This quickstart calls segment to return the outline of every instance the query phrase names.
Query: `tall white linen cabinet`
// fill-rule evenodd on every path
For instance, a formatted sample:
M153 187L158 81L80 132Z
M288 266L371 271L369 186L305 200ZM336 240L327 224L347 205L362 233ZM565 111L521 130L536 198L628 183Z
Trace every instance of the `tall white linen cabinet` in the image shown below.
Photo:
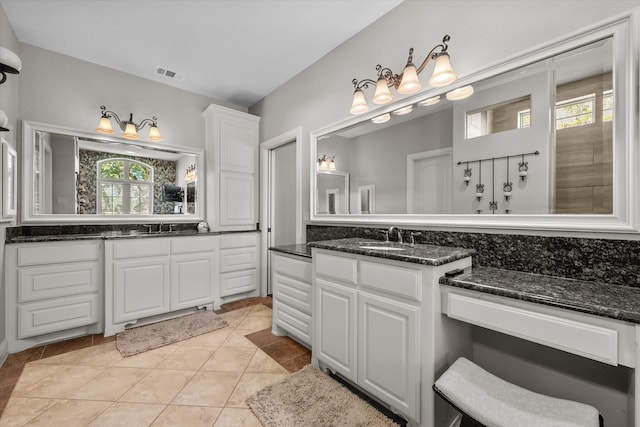
M207 221L212 231L229 231L256 230L258 215L258 183L259 117L217 105L212 104L203 112L206 128L206 196Z

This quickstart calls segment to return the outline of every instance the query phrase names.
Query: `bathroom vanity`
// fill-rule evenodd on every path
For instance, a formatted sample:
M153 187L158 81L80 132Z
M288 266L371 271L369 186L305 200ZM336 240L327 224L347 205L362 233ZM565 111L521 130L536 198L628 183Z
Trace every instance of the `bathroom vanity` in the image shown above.
M312 355L314 365L328 369L355 385L410 421L414 425L443 425L444 420L454 418L452 411L433 398L432 384L457 356L470 353L470 326L440 316L441 295L438 279L448 272L470 270L473 250L427 245L413 246L355 238L310 243L313 249L314 327ZM434 405L442 406L436 412Z

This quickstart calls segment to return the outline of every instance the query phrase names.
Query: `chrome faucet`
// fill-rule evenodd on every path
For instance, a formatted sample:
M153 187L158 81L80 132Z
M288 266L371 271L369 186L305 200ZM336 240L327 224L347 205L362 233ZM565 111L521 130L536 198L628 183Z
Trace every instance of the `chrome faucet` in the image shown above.
M410 239L409 241L410 245L414 246L415 244L415 237L418 236L422 236L422 233L420 232L411 232L410 235Z
M397 227L395 226L391 226L388 231L389 235L390 236L391 236L395 233L397 236L397 242L399 243L403 243L403 239L401 230Z
M159 224L158 228L158 232L162 232L163 230L163 223L162 220Z

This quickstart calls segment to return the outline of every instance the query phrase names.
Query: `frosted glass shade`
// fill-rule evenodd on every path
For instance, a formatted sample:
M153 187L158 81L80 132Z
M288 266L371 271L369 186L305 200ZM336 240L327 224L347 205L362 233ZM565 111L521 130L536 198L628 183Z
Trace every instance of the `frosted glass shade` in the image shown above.
M354 92L352 105L350 111L351 114L361 114L366 112L370 109L366 101L363 91L360 89L356 89Z
M377 82L376 87L375 93L373 99L373 103L379 105L387 104L392 101L393 97L390 91L385 78L379 78Z
M128 122L125 129L123 136L124 138L133 140L137 140L138 136L137 131L134 124L129 122Z
M0 69L6 73L14 74L18 74L22 67L22 63L20 59L17 54L6 48L0 46Z
M372 118L371 120L373 123L380 124L384 123L390 120L391 116L390 113L385 113L385 114Z
M7 131L9 130L7 127L8 122L8 118L6 114L3 110L0 110L0 131Z
M112 128L111 122L109 118L102 116L100 120L99 125L95 132L97 132L105 134L113 134L114 132Z
M436 87L442 87L451 84L457 80L457 75L453 69L450 63L450 57L446 52L442 52L435 58L435 62L433 74L429 80L429 85Z
M473 94L474 90L471 85L467 85L454 90L447 93L446 96L447 100L456 101L461 100L467 98Z
M418 103L419 106L429 106L437 104L440 100L440 95L437 95L437 96L429 98Z
M401 82L397 89L398 92L402 94L411 94L416 92L420 90L422 86L418 78L416 67L412 63L408 63L403 72Z
M148 139L150 141L155 142L159 142L163 140L158 128L156 125L151 125L149 132Z

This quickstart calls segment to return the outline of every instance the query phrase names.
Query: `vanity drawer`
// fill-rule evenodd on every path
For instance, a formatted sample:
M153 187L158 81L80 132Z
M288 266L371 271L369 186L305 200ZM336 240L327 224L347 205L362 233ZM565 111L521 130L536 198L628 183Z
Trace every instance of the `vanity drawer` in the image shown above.
M618 365L618 331L611 328L578 321L563 317L491 301L484 298L476 298L448 292L446 304L446 314L450 317L473 324L527 340L616 366Z
M168 256L170 252L170 239L166 238L157 238L146 238L122 241L117 241L113 243L113 259L124 259L148 257L163 256Z
M311 270L312 268L310 260L308 261L287 256L273 253L273 269L277 272L307 283L311 283Z
M18 270L18 303L24 302L57 297L74 295L98 291L98 263L76 263L72 264L66 264L50 265L39 267L22 268Z
M257 274L255 269L252 270L227 273L220 275L220 295L223 297L253 291L257 289Z
M403 267L362 260L360 263L360 285L366 287L390 294L401 296L417 301L422 301L422 287L421 289L422 278L421 271L410 269L404 266Z
M18 305L18 334L19 338L25 338L64 330L96 323L99 321L100 311L98 303L99 298L97 294L90 294L79 296L48 300Z
M220 248L224 249L257 246L258 244L257 233L233 233L220 236Z
M226 249L220 251L220 273L251 269L257 267L257 247L246 247L242 248Z
M68 244L31 244L17 248L17 263L19 267L26 266L49 264L89 261L95 261L100 259L100 248L101 242L94 242L82 243L72 242Z
M357 279L357 260L349 258L332 255L321 252L314 253L315 272L320 275L341 280L341 281L356 285Z
M275 299L280 302L295 308L309 315L311 314L312 290L311 285L309 284L281 274L276 271L273 276L273 291Z
M205 252L211 252L216 250L216 243L215 238L202 236L204 237L179 237L171 239L171 253L174 254L196 253Z
M310 347L312 343L312 325L311 316L310 316L284 304L281 304L275 301L273 307L273 316L275 324L285 330L291 335L295 337L301 342Z

